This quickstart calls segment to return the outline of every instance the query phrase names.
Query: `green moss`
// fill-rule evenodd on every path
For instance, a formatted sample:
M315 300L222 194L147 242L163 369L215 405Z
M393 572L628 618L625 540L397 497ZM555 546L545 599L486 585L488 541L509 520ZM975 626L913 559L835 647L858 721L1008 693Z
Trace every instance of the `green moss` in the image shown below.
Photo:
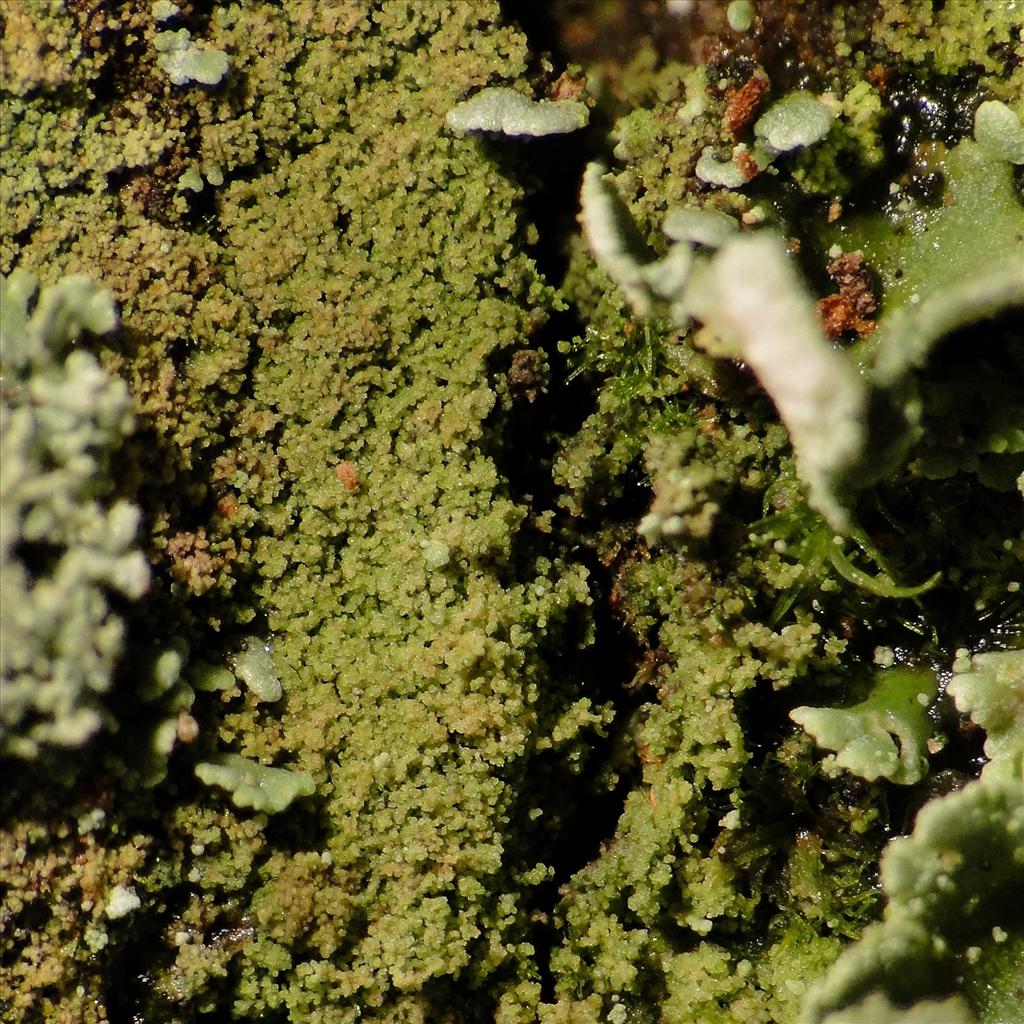
M202 751L228 746L250 761L293 761L302 779L316 778L317 808L292 819L296 840L324 853L319 876L290 881L293 901L316 894L323 914L269 926L259 942L215 943L243 907L282 892L279 861L268 860L240 820L228 818L213 839L204 823L214 790L173 812L171 872L153 860L142 873L159 898L200 884L208 902L197 920L176 909L158 945L154 982L164 1009L140 993L149 1020L228 1000L242 1017L287 1004L293 1019L318 1019L323 1001L395 1013L423 1002L417 989L460 973L486 1003L535 970L525 962L532 893L548 872L508 831L546 807L515 787L539 749L568 749L602 720L585 697L547 673L542 652L563 646L562 629L589 601L582 570L518 546L526 511L508 494L492 454L503 416L489 362L545 316L554 299L526 256L516 207L521 194L473 139L452 139L442 124L455 99L491 79L513 79L526 59L522 39L480 5L327 6L220 8L207 38L235 54L231 77L216 95L192 90L173 97L134 50L135 102L150 115L131 128L100 111L86 93L29 98L20 129L51 123L66 108L79 120L77 157L63 134L53 140L58 165L76 168L70 184L35 182L40 216L14 219L19 258L30 264L44 248L60 267L91 264L107 274L122 307L126 345L109 364L130 376L143 439L161 436L159 453L138 451L139 472L183 473L182 487L145 491L158 584L191 606L191 631L210 620L244 622L258 612L272 633L286 707L261 705L230 687L196 707ZM161 136L178 156L223 166L226 177L204 231L154 150L139 149L138 187L111 191L87 166L103 152L122 153L142 134ZM28 164L41 142L27 134L5 159ZM113 48L136 21L131 12L120 26L101 26ZM308 947L301 972L280 951ZM216 603L238 589L230 609ZM339 910L348 903L351 935Z
M930 3L922 9L912 0L892 0L886 3L873 29L874 42L879 51L894 55L901 63L928 74L952 76L965 72L980 76L980 80L1001 99L1014 99L1020 95L1022 72L1012 59L1024 46L1019 34L1022 11L1019 0L982 0L977 6Z
M674 1006L668 1019L787 1020L797 1016L806 981L836 956L839 935L856 936L878 907L864 872L884 841L884 807L870 790L862 801L838 795L798 837L766 824L788 818L777 806L770 813L748 784L773 778L779 800L803 807L817 775L806 759L811 749L783 738L764 763L751 753L748 742L764 743L762 722L741 695L783 688L859 699L857 659L871 656L851 634L894 635L931 660L927 627L912 636L903 625L914 612L883 609L883 599L909 600L942 585L936 569L948 558L959 581L961 556L998 559L1005 530L993 505L981 530L966 528L977 541L955 556L947 543L958 530L952 523L923 531L942 545L926 563L908 555L913 528L893 508L909 509L906 492L881 488L857 503L866 520L907 532L907 540L879 545L857 524L850 552L837 549L831 530L796 501L791 456L771 414L725 366L712 370L686 334L652 320L639 326L622 314L602 277L578 251L566 284L588 320L588 331L575 350L581 368L602 382L593 414L563 448L555 467L582 530L594 523L593 544L614 565L616 605L646 652L636 680L654 684L630 726L646 794L631 793L613 839L599 858L576 876L564 900L566 940L554 963L573 1006L599 992L607 1009L614 995L643 1019L639 1006ZM656 231L678 188L691 188L694 156L719 141L715 92L688 121L687 166L678 171L667 141L679 128L661 117L671 105L652 104L643 78L635 95L639 107L612 132L620 165L609 177L655 255L663 251ZM791 177L806 191L842 195L881 167L892 126L875 85L834 70L835 133L794 163L779 162L779 178ZM677 535L677 550L630 556L628 533L608 528L606 517L643 477L638 464L644 451L655 497L640 529L665 544L665 527ZM728 275L701 318L715 320L725 301L755 295L764 260ZM1019 201L1004 189L1006 205L990 211L997 250L1018 252ZM925 745L934 727L915 702L912 781L928 775ZM805 223L792 198L768 181L759 184L793 234ZM773 943L750 953L749 920L778 907ZM953 262L977 250L946 235L927 258ZM752 297L738 320L753 332L772 304ZM719 207L762 221L749 198L722 193ZM883 276L886 309L908 298L901 275ZM934 239L915 222L898 244L925 250ZM861 420L875 452L876 393ZM809 922L799 940L786 941L788 912ZM930 508L949 508L953 491L920 495ZM892 480L893 460L878 455L874 476ZM947 168L954 190L965 175L955 159ZM866 45L852 59L866 70L873 51ZM707 351L721 351L718 339L691 338ZM900 668L891 678L912 679L915 697L921 678ZM907 568L924 585L900 586ZM765 865L782 857L784 881ZM768 515L747 534L756 507ZM682 82L686 75L675 68L661 77ZM848 35L847 53L857 45L859 27ZM860 565L867 561L882 571L873 577ZM819 232L825 209L810 220ZM870 771L883 767L876 750Z
M853 85L840 100L833 100L837 116L827 137L801 154L792 170L793 179L805 192L836 198L845 195L861 180L882 165L885 156L883 135L884 109L879 93L870 83L862 80Z

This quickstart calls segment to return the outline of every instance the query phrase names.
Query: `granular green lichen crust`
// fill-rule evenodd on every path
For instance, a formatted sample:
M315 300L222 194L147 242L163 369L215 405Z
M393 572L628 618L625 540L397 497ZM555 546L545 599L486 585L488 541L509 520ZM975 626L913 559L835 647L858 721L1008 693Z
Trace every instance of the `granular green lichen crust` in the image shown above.
M683 247L701 254L759 229L774 232L805 307L825 291L830 246L870 236L883 318L932 263L919 226L971 245L958 210L934 205L943 188L999 195L985 212L1003 255L1013 255L1021 198L1002 110L967 169L975 113L986 100L1020 112L1020 2L991 2L969 19L952 3L817 4L753 2L731 26L724 3L696 5L686 24L710 58L688 65L643 49L627 67L592 66L593 127L579 136L632 218L657 271L642 282L652 315L639 319L578 237L558 238L521 185L537 173L557 187L568 173L542 141L459 135L444 123L460 101L493 86L547 99L580 98L488 0L373 0L97 5L29 1L5 12L0 271L35 270L46 284L85 272L113 293L124 326L116 338L81 343L127 384L138 429L119 449L117 493L139 505L152 582L145 607L124 609L128 641L103 702L111 730L69 754L56 780L24 772L0 801L0 1017L29 1021L516 1022L765 1024L798 1020L807 990L883 910L875 871L888 838L922 827L887 859L908 876L954 847L926 832L959 804L926 800L1014 743L985 680L964 677L951 691L993 734L986 748L944 691L955 646L978 652L977 673L1010 663L1021 636L1020 425L1007 381L1022 359L1010 288L991 301L971 290L866 415L905 414L900 450L883 459L866 424L867 483L841 496L851 522L842 538L807 502L785 417L709 326L664 312ZM875 664L940 679L914 711L914 784L838 776L788 715L797 706L851 707L866 700ZM1023 940L1009 917L974 945L992 957L966 971L966 996L929 991L907 1020L978 1010L984 985L1001 994ZM175 84L162 66L158 35L183 31L198 51L225 55L226 73ZM818 127L771 139L809 143L759 160L757 124L793 93ZM141 793L132 754L139 712L159 721L161 756ZM1008 821L1007 784L976 799L978 844ZM888 992L860 983L827 1009L899 1013ZM533 265L538 243L571 252L561 293ZM979 374L974 343L951 347L949 330L993 317ZM744 176L711 189L697 168L729 160ZM568 302L582 326L575 342L547 321ZM979 393L993 395L987 432L973 448ZM642 6L591 7L595 23ZM901 223L890 184L912 196ZM171 655L135 657L172 635ZM794 64L781 59L772 40L793 41Z
M160 585L189 611L180 626L209 663L233 649L204 623L244 623L258 615L273 641L283 700L265 705L236 686L199 698L185 760L239 757L316 781L274 819L289 837L279 851L263 839L263 812L233 809L222 790L173 782L151 827L167 837L158 851L146 840L124 879L89 846L83 856L105 882L132 887L142 906L118 919L71 907L32 926L56 894L34 882L61 849L27 846L6 903L5 959L51 966L7 977L4 1019L28 1021L36 1004L54 1019L98 1020L118 1006L158 1022L223 1008L241 1020L276 1011L293 1021L434 1018L461 1000L492 1008L535 979L531 894L551 873L540 855L564 807L523 785L529 771L573 773L580 733L599 728L603 713L546 662L586 636L586 575L535 540L528 510L511 497L496 462L508 395L492 360L536 331L555 300L532 266L516 187L475 138L457 138L444 128L445 112L472 89L512 81L525 67L524 41L485 4L296 4L216 7L207 23L187 22L194 36L231 55L231 73L218 87L173 91L144 42L154 33L143 5L92 22L47 4L25 5L13 50L5 177L15 183L3 241L4 260L54 271L88 270L104 280L122 306L123 346L106 360L131 383L142 439L160 437L159 453L138 449L127 468L137 475ZM186 165L222 168L224 184L205 187L199 207L172 186ZM153 986L115 990L110 983L140 937ZM7 808L13 850L35 814L55 828L61 815L44 801L38 810ZM121 119L96 94L99 73L119 49L124 63L107 66ZM40 67L36 54L62 34L70 40L64 65ZM54 945L86 941L82 954L60 959ZM44 145L54 152L45 174L36 157ZM154 472L178 487L146 487Z

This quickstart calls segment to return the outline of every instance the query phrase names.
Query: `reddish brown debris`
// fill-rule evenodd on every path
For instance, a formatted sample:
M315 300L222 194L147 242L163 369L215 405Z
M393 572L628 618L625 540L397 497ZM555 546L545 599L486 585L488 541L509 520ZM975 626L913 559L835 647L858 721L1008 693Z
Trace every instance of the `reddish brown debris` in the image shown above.
M706 436L712 436L719 432L717 410L714 405L709 403L702 408L697 414L697 418L698 422L697 426L699 431Z
M739 149L735 154L734 160L744 177L749 181L756 177L761 171L755 159L749 150L743 149Z
M728 101L724 114L723 125L735 140L753 120L763 101L770 89L770 81L763 72L757 71L738 89L727 89L726 96Z
M166 553L170 561L170 574L175 581L184 585L194 594L201 595L215 585L216 573L224 566L224 559L211 553L209 541L204 528L201 527L194 531L181 531L168 539Z
M517 351L513 356L511 365L508 371L508 380L513 393L525 397L530 404L543 392L547 382L547 374L543 351L533 349L523 349Z
M564 71L552 84L548 93L549 98L554 101L568 100L580 102L586 91L586 78L581 74L575 75L568 71Z
M828 265L827 270L839 289L838 293L826 297L818 301L819 316L824 328L830 337L837 337L850 332L863 336L872 332L875 324L867 318L877 310L877 301L863 256L859 251L840 255Z
M862 253L857 251L840 255L829 263L827 270L843 294L849 294L858 313L863 316L873 313L877 308L877 300L874 294L870 277Z
M855 329L856 318L847 299L840 294L836 293L820 299L817 304L819 318L827 334L831 337L837 337Z
M866 74L867 79L883 96L886 94L888 85L888 70L883 66L879 64L869 69Z
M218 499L216 508L219 514L224 518L230 520L238 513L240 506L236 496L230 495L225 495Z
M347 460L343 460L336 465L334 469L336 476L349 492L355 492L359 487L360 483L357 471L355 465L351 462Z

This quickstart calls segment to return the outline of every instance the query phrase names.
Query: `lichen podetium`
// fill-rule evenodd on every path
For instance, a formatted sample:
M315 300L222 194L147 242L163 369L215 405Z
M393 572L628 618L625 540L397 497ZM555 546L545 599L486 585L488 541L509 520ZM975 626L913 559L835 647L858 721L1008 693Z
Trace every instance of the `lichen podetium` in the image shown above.
M939 1019L998 1024L1017 1003L1024 924L1006 896L1024 885L1020 816L1024 441L1021 171L1024 2L836 2L562 2L541 13L487 0L268 0L102 4L28 0L4 9L0 122L4 565L22 598L4 607L0 822L0 1017L13 1024L118 1022L720 1024ZM83 434L111 394L119 428ZM88 369L95 399L52 381ZM30 335L40 357L30 366L16 354Z

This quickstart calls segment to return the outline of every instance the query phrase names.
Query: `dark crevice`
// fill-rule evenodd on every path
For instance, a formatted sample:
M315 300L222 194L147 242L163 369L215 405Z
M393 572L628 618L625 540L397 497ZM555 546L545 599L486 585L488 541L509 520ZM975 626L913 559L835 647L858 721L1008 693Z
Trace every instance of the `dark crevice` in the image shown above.
M548 654L548 673L559 694L544 716L550 722L582 695L598 707L613 705L616 716L604 736L589 737L585 764L568 769L563 751L544 752L528 759L529 784L517 787L520 792L549 795L539 821L529 818L536 798L525 802L512 814L510 862L528 866L539 861L550 865L552 876L532 891L531 902L537 911L529 938L535 950L544 1001L554 998L554 979L549 968L551 955L560 942L555 913L562 888L612 840L627 793L635 786L640 771L628 736L634 712L644 697L643 688L629 689L643 654L636 638L612 606L613 574L587 545L568 545L579 526L558 509L559 490L551 471L560 442L575 433L595 407L592 382L574 375L558 344L583 333L584 325L577 310L554 311L524 342L522 348L500 352L492 361L491 372L496 381L506 380L511 401L492 418L490 435L500 439L491 453L513 499L536 512L554 511L556 528L547 533L526 521L518 535L515 577L522 578L539 552L586 568L593 605L581 622L563 624ZM524 222L538 226L539 240L528 250L543 278L557 284L563 280L569 265L569 240L577 233L578 186L587 160L592 156L589 134L583 133L531 141L501 139L483 142L502 171L525 185ZM525 31L534 54L549 54L556 71L566 66L559 50L555 23L548 4L508 4L505 9ZM544 363L531 394L531 367ZM585 646L583 637L588 628L595 639Z

